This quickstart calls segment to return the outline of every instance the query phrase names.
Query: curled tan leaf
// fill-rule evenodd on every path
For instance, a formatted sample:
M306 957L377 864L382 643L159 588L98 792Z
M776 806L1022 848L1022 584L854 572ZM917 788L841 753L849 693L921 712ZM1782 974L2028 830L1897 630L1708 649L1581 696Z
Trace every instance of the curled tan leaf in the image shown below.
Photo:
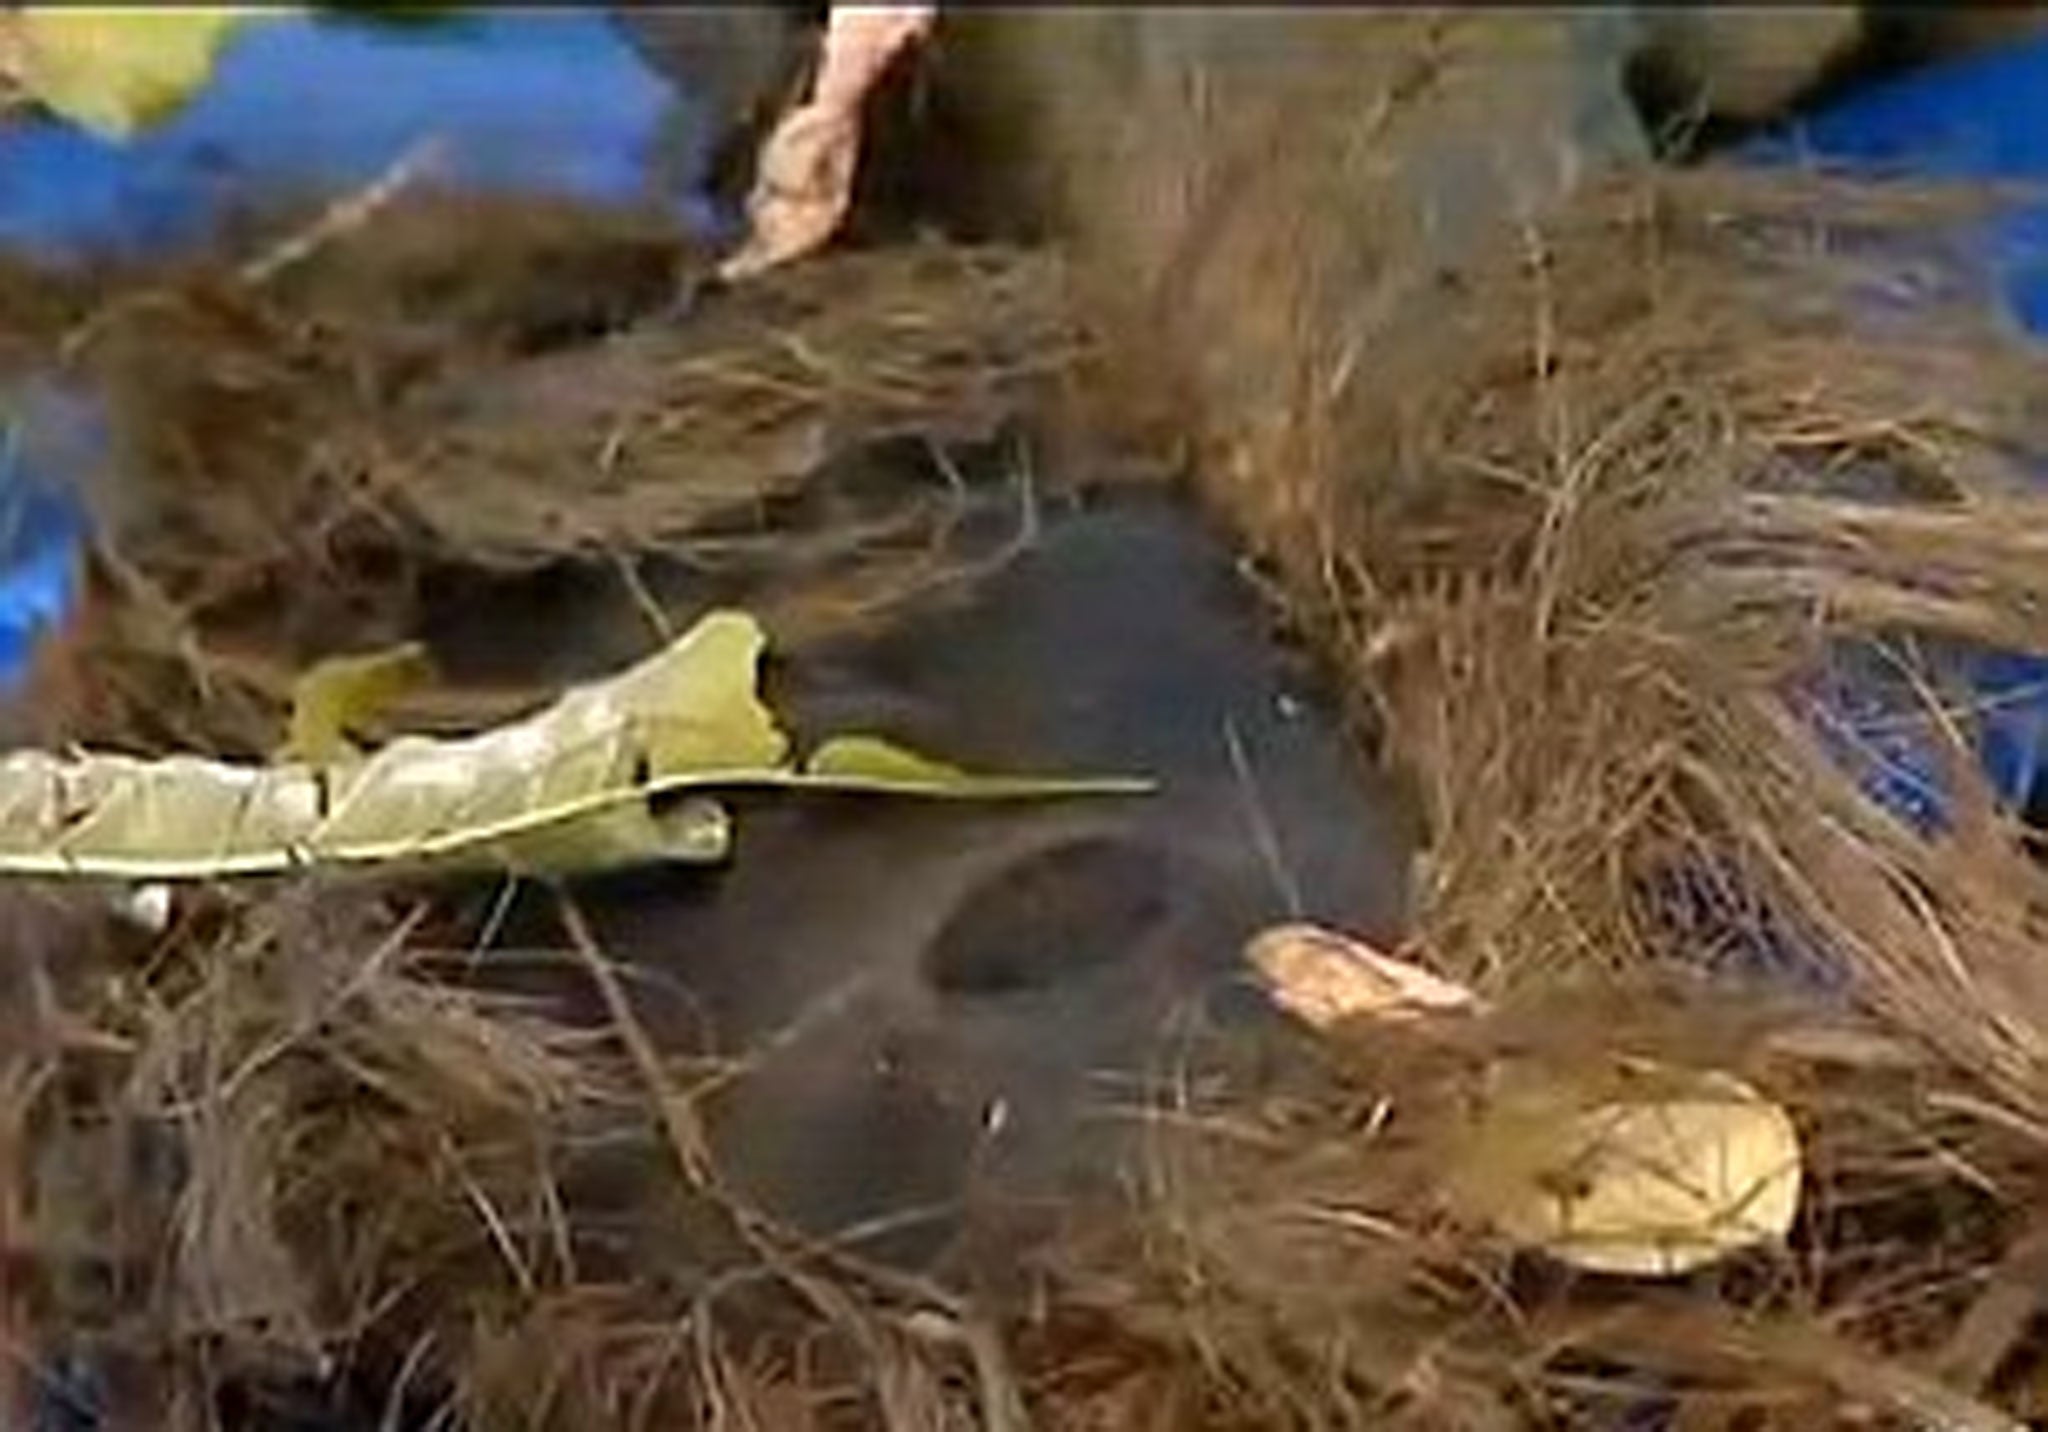
M850 207L860 148L862 106L867 95L897 55L929 31L935 10L931 4L833 5L830 12L817 76L806 101L784 116L763 146L748 207L750 231L745 244L720 267L728 280L744 278L817 250L836 233Z
M1444 979L1415 964L1388 956L1357 939L1311 924L1290 924L1270 928L1252 941L1245 952L1277 1005L1316 1028L1327 1029L1344 1020L1363 1018L1406 1018L1424 1014L1467 1011L1476 1007L1476 996L1466 987Z

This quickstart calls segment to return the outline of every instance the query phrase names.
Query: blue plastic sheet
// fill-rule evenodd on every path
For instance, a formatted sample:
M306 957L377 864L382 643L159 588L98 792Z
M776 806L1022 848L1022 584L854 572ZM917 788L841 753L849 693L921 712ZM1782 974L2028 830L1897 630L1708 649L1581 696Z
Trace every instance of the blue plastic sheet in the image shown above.
M0 129L0 243L59 257L91 249L155 247L197 238L225 201L278 189L344 192L368 184L431 136L444 172L473 186L628 200L641 194L671 91L598 11L479 13L427 28L370 26L299 15L272 16L235 33L208 88L173 119L125 144L114 144L53 119L29 118Z
M650 194L651 160L666 137L704 130L682 97L648 67L599 10L475 12L434 26L380 27L301 15L273 16L236 33L206 91L170 122L119 146L52 119L29 115L0 124L0 245L57 261L92 253L153 251L201 239L227 204L271 193L338 194L361 189L430 140L436 174L469 187L627 201ZM39 630L60 619L71 603L79 523L64 495L64 466L80 458L76 410L42 395L12 394L0 451L0 687L19 677ZM701 202L685 199L678 223L702 230L717 219Z
M1774 158L1809 157L1835 165L1898 175L2028 181L2048 180L2048 36L1980 56L1937 66L1869 88L1802 121L1759 151ZM2048 205L2020 207L1986 230L1985 259L2002 280L2016 312L2034 332L2048 334Z
M1802 121L1750 151L1762 162L1818 162L1835 169L1908 177L1976 178L2025 184L2048 180L2048 37L1878 83ZM1975 650L1952 653L1959 675L1976 694L1984 769L2001 795L2017 809L2036 804L2044 793L2044 763L2048 763L2048 660L2005 652ZM1942 817L1941 782L1931 741L1900 724L1901 706L1867 683L1854 689L1839 683L1831 704L1856 739L1866 781L1893 809L1922 827L1937 824ZM2048 202L2018 204L1982 227L1982 260L2022 325L2048 339Z

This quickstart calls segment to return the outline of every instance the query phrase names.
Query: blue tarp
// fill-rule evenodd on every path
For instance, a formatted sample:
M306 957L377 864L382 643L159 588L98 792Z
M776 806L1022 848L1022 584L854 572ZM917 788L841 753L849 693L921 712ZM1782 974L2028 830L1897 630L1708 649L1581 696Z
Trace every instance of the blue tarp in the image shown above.
M119 146L52 119L30 118L0 129L0 243L60 255L87 249L175 243L197 236L224 199L282 187L345 192L370 182L432 135L451 172L470 184L605 198L638 196L671 89L645 66L599 11L481 13L425 28L380 28L296 15L272 16L235 33L208 88L171 121Z
M1759 151L1775 158L1805 158L1887 174L2040 182L2048 179L2048 36L1872 86L1802 121ZM2048 334L2048 205L2020 207L1998 222L1987 235L1986 256L2005 283L2016 312L2032 331Z
M2048 37L1881 82L1802 120L1751 150L1751 157L1767 162L1817 162L1832 169L1908 177L1973 178L2027 184L2048 180ZM2008 653L1977 651L1954 654L1983 712L1981 757L1996 788L2017 807L2040 797L2044 762L2048 758L2048 661ZM1842 692L1836 708L1858 736L1862 757L1884 762L1866 776L1896 810L1923 825L1939 820L1942 803L1931 743L1900 724L1900 706L1874 691ZM1981 254L2017 318L2027 329L2048 339L2048 202L2017 204L1983 227Z
M380 27L293 14L269 17L235 34L208 89L168 123L120 146L52 119L28 114L0 124L0 244L50 258L164 248L200 239L226 203L280 191L316 195L358 190L431 139L436 173L469 186L617 200L643 198L670 105L689 103L649 69L600 11L478 12L429 26ZM38 630L62 615L69 604L77 526L62 496L61 454L79 453L71 410L55 420L64 433L21 436L24 395L15 395L7 439L0 442L0 684L19 674ZM56 411L44 393L25 406L46 426ZM693 203L678 218L700 228L714 217ZM683 109L681 132L702 131Z

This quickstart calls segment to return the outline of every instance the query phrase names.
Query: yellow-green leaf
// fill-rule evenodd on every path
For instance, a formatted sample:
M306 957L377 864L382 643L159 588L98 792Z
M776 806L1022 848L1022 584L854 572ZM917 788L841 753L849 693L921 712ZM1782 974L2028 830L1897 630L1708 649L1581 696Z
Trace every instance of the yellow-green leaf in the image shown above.
M1081 778L977 774L921 755L873 735L846 735L825 740L812 753L792 783L849 792L866 792L980 800L1003 799L1039 799L1071 795L1142 794L1154 788L1150 782L1125 778Z
M284 759L316 764L343 761L357 754L352 736L382 716L397 701L432 676L432 664L423 646L413 643L362 655L338 657L321 661L302 674L294 685L287 741L281 754Z
M1731 1075L1637 1068L1622 1079L1588 1083L1521 1073L1491 1101L1454 1183L1464 1207L1513 1240L1579 1268L1611 1274L1658 1277L1683 1274L1748 1248L1780 1239L1791 1229L1802 1185L1798 1134L1786 1112Z
M336 736L403 677L412 662L392 655L332 667L302 697L303 720L293 743L328 758L251 766L187 757L150 761L99 753L60 757L31 749L0 756L0 873L167 880L271 874L303 865L408 862L564 870L655 860L716 860L730 847L727 815L708 793L720 788L754 785L972 798L1122 792L1145 788L1138 782L973 776L863 737L826 745L805 771L788 765L788 739L755 689L765 635L744 612L712 613L666 649L612 679L572 688L547 710L461 740L402 737L361 758Z
M725 806L709 797L686 796L659 808L648 802L628 802L514 837L495 847L479 848L474 863L496 863L520 872L570 874L660 861L690 864L718 863L730 855L732 822Z
M278 8L138 6L104 8L61 5L31 5L14 12L10 51L12 77L31 97L65 118L107 138L122 140L166 117L203 88L228 37L238 26Z
M360 861L446 859L487 847L493 852L549 850L579 839L560 828L599 819L589 838L597 846L621 851L629 827L648 837L657 830L623 809L671 792L773 774L787 755L787 739L754 691L765 638L751 616L715 612L664 651L613 679L573 689L544 712L463 740L400 737L366 761L330 772L328 812L307 838L315 858ZM675 854L675 842L665 837L641 853L643 860ZM682 849L702 851L708 843L690 838Z

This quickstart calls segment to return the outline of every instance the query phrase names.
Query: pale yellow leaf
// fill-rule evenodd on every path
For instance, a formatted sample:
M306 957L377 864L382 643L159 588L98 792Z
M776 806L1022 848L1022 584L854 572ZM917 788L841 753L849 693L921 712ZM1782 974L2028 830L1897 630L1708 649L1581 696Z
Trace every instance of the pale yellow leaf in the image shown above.
M1461 1204L1510 1239L1588 1271L1650 1277L1681 1275L1740 1251L1784 1238L1797 1213L1802 1175L1798 1134L1787 1112L1728 1074L1637 1069L1624 1080L1602 1080L1597 1087L1523 1071L1497 1092L1453 1182Z
M15 82L32 97L57 114L107 138L125 139L167 116L203 88L229 35L240 25L279 8L142 6L110 7L31 5L15 11L8 54Z

